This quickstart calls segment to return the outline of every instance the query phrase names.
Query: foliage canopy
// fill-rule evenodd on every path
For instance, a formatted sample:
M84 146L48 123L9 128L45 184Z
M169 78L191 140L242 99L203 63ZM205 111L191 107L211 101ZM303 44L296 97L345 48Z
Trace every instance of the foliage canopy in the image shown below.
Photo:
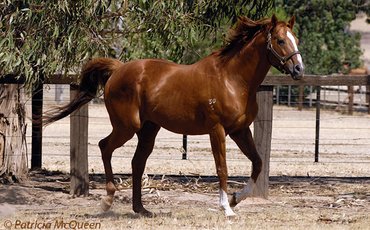
M119 58L125 61L138 58L163 58L182 63L192 63L211 51L215 44L220 45L228 26L235 22L238 15L245 15L254 19L258 19L274 12L281 16L296 16L296 31L301 42L300 47L306 67L306 73L323 74L342 71L343 63L350 63L353 68L360 65L359 35L350 33L347 27L358 11L370 12L365 0L305 0L301 1L285 0L198 0L176 0L172 1L152 0L53 0L49 1L35 0L5 0L0 6L0 74L25 75L29 86L38 81L40 75L50 76L55 73L65 74L78 71L82 63L95 56L107 56Z
M187 63L196 60L196 52L189 52L189 50L196 50L198 40L203 38L216 37L219 27L228 21L235 21L238 15L246 15L255 19L264 16L273 6L273 0L219 0L215 1L201 0L197 1L189 0L164 1L160 0L79 0L54 0L50 1L34 0L6 0L5 3L0 3L0 36L0 74L12 73L18 75L24 75L30 85L38 81L40 74L47 76L56 73L76 72L81 63L94 56L110 56L120 58L124 60L135 58L151 57L164 58L183 63Z
M342 72L346 72L344 65L348 63L352 69L361 66L360 57L362 53L360 46L360 35L349 31L350 22L356 18L356 13L363 11L370 13L370 7L366 1L358 0L304 0L300 1L288 0L279 0L277 6L283 9L289 15L296 15L297 33L300 40L300 48L305 64L306 68L305 72L312 74L326 74Z

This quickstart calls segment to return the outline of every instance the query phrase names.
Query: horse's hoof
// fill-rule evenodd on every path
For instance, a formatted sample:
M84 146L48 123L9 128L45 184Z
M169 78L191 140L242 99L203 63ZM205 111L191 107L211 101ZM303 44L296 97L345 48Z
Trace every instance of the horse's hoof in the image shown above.
M147 210L144 208L143 208L139 210L133 210L140 215L140 216L148 218L152 218L156 217L156 214Z
M113 197L111 196L106 196L102 198L101 203L101 207L103 211L107 211L111 208L113 201Z
M234 207L238 204L236 200L236 193L233 193L229 198L229 203L230 207Z
M156 214L152 212L145 210L145 211L138 213L142 216L148 218L152 218L156 217Z
M238 216L237 215L234 211L231 210L231 209L229 210L225 210L225 216L229 219L233 219Z

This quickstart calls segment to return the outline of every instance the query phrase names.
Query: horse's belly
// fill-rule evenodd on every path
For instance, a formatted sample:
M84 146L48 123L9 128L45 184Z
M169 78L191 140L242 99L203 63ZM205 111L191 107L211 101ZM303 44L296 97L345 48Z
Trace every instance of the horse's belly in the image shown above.
M148 117L148 119L166 129L172 132L189 135L198 135L205 134L209 133L211 128L214 126L214 123L204 116L202 113L191 110L176 111L169 109L163 112L157 110L151 113Z
M187 126L180 125L174 126L173 126L165 124L160 126L172 132L180 134L189 135L199 135L208 134L209 132L209 130L201 127L196 127L188 124Z

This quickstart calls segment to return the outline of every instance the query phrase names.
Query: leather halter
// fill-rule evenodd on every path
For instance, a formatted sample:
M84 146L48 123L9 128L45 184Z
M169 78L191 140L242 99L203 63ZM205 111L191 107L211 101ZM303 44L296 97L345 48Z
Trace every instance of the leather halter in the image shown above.
M273 65L270 59L270 57L268 54L268 59L271 65L272 65L276 68L281 72L283 73L287 73L285 66L286 62L290 60L294 55L299 54L301 53L298 51L291 52L291 53L285 56L281 56L273 47L271 41L271 31L269 31L267 35L267 50L269 50L272 55L278 60L280 65L274 66L276 65Z

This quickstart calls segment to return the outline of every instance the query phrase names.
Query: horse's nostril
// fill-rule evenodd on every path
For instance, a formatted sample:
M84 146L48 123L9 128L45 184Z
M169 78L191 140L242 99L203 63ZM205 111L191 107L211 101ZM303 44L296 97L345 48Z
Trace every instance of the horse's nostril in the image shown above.
M292 75L293 79L298 80L302 78L303 76L303 74L304 70L302 65L298 64L296 65L294 65L294 67Z
M301 72L301 70L302 70L300 65L298 64L294 66L295 73L296 72Z

